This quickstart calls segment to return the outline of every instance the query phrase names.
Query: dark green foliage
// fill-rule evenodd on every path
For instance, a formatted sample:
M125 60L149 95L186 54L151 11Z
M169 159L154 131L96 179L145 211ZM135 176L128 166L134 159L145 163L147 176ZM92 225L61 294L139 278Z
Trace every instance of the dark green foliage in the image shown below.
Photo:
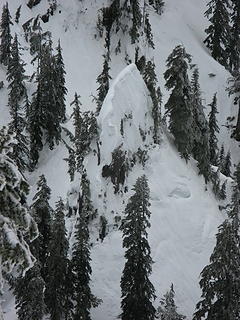
M222 144L219 156L219 167L221 174L224 169L225 161L225 152L224 145Z
M219 174L220 170L219 169L216 171L212 171L211 174L210 179L212 183L212 188L213 192L218 200L220 197L221 188L220 187L220 181Z
M21 12L21 4L17 9L15 16L15 22L18 23L19 23L20 16Z
M221 173L228 177L232 176L231 175L231 154L229 150L225 158L223 163Z
M7 132L4 126L0 131L0 183L1 187L0 194L0 201L1 205L0 216L0 242L1 270L2 271L10 272L15 265L15 272L17 269L23 270L29 267L34 260L29 250L29 248L25 240L27 238L31 241L37 234L36 226L29 213L29 209L27 205L26 199L29 189L28 185L16 168L9 156L12 150L12 138ZM9 238L9 234L13 235ZM12 240L14 236L14 242Z
M175 303L175 292L172 284L170 289L164 296L160 301L160 305L157 310L157 318L161 320L182 320L186 318L186 317L182 315L177 312L177 307Z
M192 156L198 161L199 174L203 174L206 184L209 180L210 174L211 173L210 162L209 139L209 130L208 123L205 116L204 112L204 108L202 104L201 92L199 82L199 72L197 68L196 68L193 73L191 84L192 98L193 125L193 133L194 137L193 139L193 143Z
M126 249L125 254L126 263L122 274L121 283L122 299L121 304L122 312L120 316L121 320L151 320L155 319L155 309L151 301L155 299L155 290L149 279L152 269L151 250L147 239L148 235L146 229L150 227L150 221L149 200L150 192L147 181L146 176L138 178L133 188L134 193L130 198L125 210L125 217L122 222L121 230L123 231L123 247Z
M219 195L219 197L221 200L225 200L226 198L226 185L227 181L224 181L224 182L221 187Z
M10 131L15 134L15 138L16 142L13 147L12 157L14 160L19 170L22 172L25 170L28 165L29 152L28 147L28 139L24 134L24 130L26 126L26 122L21 105L22 99L26 91L24 83L25 75L24 64L20 57L19 49L19 45L17 35L15 35L14 41L11 48L11 55L10 60L8 64L7 77L9 84L8 89L10 89L8 97L8 105L10 109L11 120L10 127Z
M104 59L103 68L102 72L97 78L97 82L99 85L99 87L97 89L98 92L96 100L97 104L96 116L97 115L99 115L102 105L107 94L109 89L109 81L111 78L111 76L109 74L110 68L109 66L110 58L108 54L107 55L103 55Z
M41 264L41 273L44 280L46 280L47 272L46 262L49 254L49 245L51 237L51 233L52 217L53 209L50 207L49 202L51 194L51 189L48 187L46 179L44 175L41 175L37 183L37 191L33 199L33 203L31 206L32 213L35 220L38 226L39 234L38 238L33 241L32 246L32 250L34 255Z
M185 48L179 45L180 46L175 47L173 51L169 56L167 60L167 68L168 68L164 74L164 77L166 81L165 85L168 90L172 90L169 98L165 106L170 118L169 128L174 137L177 148L182 157L187 161L189 159L192 148L193 133L192 130L193 118L192 114L191 97L191 89L189 80L187 72L189 67L188 66L188 62L190 63L191 59L190 55L186 53Z
M90 279L92 271L90 263L91 262L90 253L89 235L88 224L88 218L91 214L91 210L89 207L89 203L90 199L86 200L88 196L82 188L82 193L80 198L78 199L83 201L79 201L78 216L75 234L75 242L73 246L72 261L72 265L74 289L74 312L73 319L76 320L82 319L89 320L91 319L90 310L97 305L97 301L96 297L92 294L90 286Z
M152 6L159 15L161 15L163 11L164 6L165 4L163 0L148 0L149 4L152 5Z
M205 16L209 19L210 25L205 31L207 34L207 38L203 41L210 50L212 57L222 64L222 65L227 66L227 50L230 33L230 27L229 14L228 10L230 6L229 0L212 0L208 2L208 8L206 12L205 11Z
M8 4L6 1L6 3L3 7L1 20L0 27L0 32L1 30L0 37L0 41L1 39L0 46L0 61L3 65L7 66L10 60L11 48L11 42L12 38L10 30L10 25L12 24L11 19L10 13L8 8Z
M228 39L229 43L228 48L228 65L231 71L238 71L240 66L240 37L240 23L239 25L240 17L240 2L237 0L231 0L232 5L231 20L230 40Z
M17 312L18 320L42 320L45 313L46 309L44 301L44 290L45 284L43 278L41 277L40 266L37 262L31 269L26 272L25 276L17 279L14 288L13 293L14 293Z
M219 133L219 129L216 116L218 114L217 107L217 94L215 93L213 100L209 105L211 108L211 110L209 114L209 137L210 157L210 163L213 165L217 166L218 164L218 140L216 134Z
M154 142L158 144L160 143L160 132L161 112L161 108L162 96L161 92L160 87L157 87L157 77L155 71L155 65L153 61L148 61L145 65L144 71L143 74L143 78L146 84L151 96L153 104L152 114L154 122L154 135L153 133Z
M68 282L69 261L67 257L69 247L65 225L64 208L64 204L61 198L56 204L55 217L52 226L52 230L51 239L49 245L49 255L47 259L47 273L46 282L45 299L48 310L50 314L50 320L60 320L64 318L66 312L69 316L69 312L74 308L71 302L71 296L67 296L72 290L72 285L74 284ZM71 291L66 287L71 288Z
M104 216L100 216L100 224L99 237L102 242L103 242L104 238L106 237L107 231L107 220Z
M67 93L67 90L65 86L65 73L66 75L62 54L62 49L59 40L57 48L57 54L55 57L56 78L55 80L56 82L56 108L59 114L59 118L60 122L64 122L66 119L66 114L65 97Z
M231 137L233 137L238 141L240 141L240 74L239 70L233 72L233 75L229 80L228 82L229 86L227 89L229 96L234 95L234 104L237 105L238 105L238 111L237 122Z
M240 259L239 242L240 241L238 233L235 229L233 220L230 221L226 220L219 227L218 232L216 236L217 240L216 245L210 259L210 264L205 267L201 273L200 286L202 290L201 300L197 303L196 310L193 319L198 320L204 319L209 320L231 320L238 319L240 315L239 300Z

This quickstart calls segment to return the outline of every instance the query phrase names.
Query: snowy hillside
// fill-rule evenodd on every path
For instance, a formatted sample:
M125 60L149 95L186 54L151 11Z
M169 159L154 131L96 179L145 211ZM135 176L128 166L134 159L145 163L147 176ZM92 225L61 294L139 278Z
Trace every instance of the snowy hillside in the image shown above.
M172 137L164 125L161 129L161 142L159 146L154 145L150 130L154 126L151 113L152 103L148 90L135 64L126 65L125 53L116 55L111 51L111 78L110 87L97 120L99 129L101 162L99 166L96 153L92 152L86 156L84 163L89 178L93 205L97 212L97 219L90 223L92 268L92 283L93 293L103 301L99 307L92 310L92 320L115 320L120 313L120 280L124 264L124 252L122 246L122 235L118 228L120 220L129 197L132 193L131 189L137 178L144 173L148 179L150 189L151 211L151 227L149 231L149 237L154 263L151 279L156 289L157 298L154 305L158 307L160 298L173 282L176 293L176 301L180 311L190 320L201 293L198 283L201 270L207 264L214 245L217 228L224 218L224 212L219 210L219 204L212 192L209 185L206 191L203 177L198 175L196 163L192 158L187 164L179 155L174 145ZM169 93L166 89L163 74L166 69L166 59L176 45L183 44L187 52L192 55L192 63L198 65L200 74L200 82L206 115L210 110L208 105L216 91L218 97L219 144L224 143L226 150L230 149L235 164L239 159L238 143L231 138L226 126L227 117L236 115L237 109L225 90L229 73L211 57L203 42L205 36L204 31L209 22L204 17L207 0L167 0L161 17L151 10L150 17L154 35L155 49L139 48L148 58L154 57L159 85L163 94L163 107L168 99ZM108 1L92 0L58 0L59 5L54 15L49 17L49 22L41 24L43 31L51 31L55 48L60 38L66 70L67 104L67 121L63 126L73 131L71 103L76 92L81 95L82 109L95 111L96 105L92 97L96 95L97 84L96 79L102 69L104 49L104 40L96 36L97 11ZM51 151L45 145L40 154L39 164L34 172L27 174L27 179L31 187L29 204L36 192L36 183L39 176L44 173L52 192L51 203L53 207L60 195L71 207L77 204L79 181L70 182L67 163L63 159L68 157L65 144L61 143ZM31 18L46 13L49 3L45 0L32 9L27 8L25 0L10 0L8 6L13 17L17 8L22 5L20 23L11 27L12 33L16 32L23 49L23 60L27 63L26 72L30 77L36 66L30 63L32 58L21 25ZM103 177L103 167L110 164L112 159L111 155L119 146L129 160L136 157L135 162L125 179L125 186L120 185L120 193L115 193L110 177ZM0 66L0 81L4 80L4 87L0 92L1 115L0 120L1 127L9 122L9 114L7 106L7 95L6 68ZM6 320L13 320L17 319L14 309L14 300L7 291L3 305ZM99 238L99 220L102 215L108 221L107 234L102 242ZM73 232L76 222L73 216L66 219L69 239L73 242ZM143 151L149 150L144 164L135 156L139 148ZM127 50L130 58L133 63L135 52L129 44ZM35 90L35 84L28 82L27 87L30 96ZM63 132L63 139L68 139ZM210 77L211 72L217 76ZM143 139L141 132L147 136ZM98 147L94 144L93 150ZM0 7L4 4L1 0Z

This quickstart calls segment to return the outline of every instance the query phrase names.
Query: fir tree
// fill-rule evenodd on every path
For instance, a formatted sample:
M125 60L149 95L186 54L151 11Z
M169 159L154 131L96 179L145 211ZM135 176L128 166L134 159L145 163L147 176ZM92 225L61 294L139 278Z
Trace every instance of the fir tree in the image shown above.
M56 78L56 100L57 98L56 104L56 108L59 115L60 122L62 122L66 121L66 112L65 97L67 93L67 90L65 86L65 73L66 75L62 54L62 49L60 44L60 40L59 40L57 48L57 54L55 57Z
M104 59L103 68L102 72L97 78L97 82L99 85L99 87L97 89L98 92L96 100L97 104L96 116L97 115L99 115L102 105L107 94L109 89L109 81L111 78L111 76L109 74L110 69L109 65L110 59L109 55L103 55Z
M163 0L148 0L149 4L154 8L157 13L161 15L163 11L164 4L165 4Z
M153 61L148 61L145 66L143 76L143 78L150 93L150 95L152 99L153 105L152 114L154 122L154 132L153 139L154 137L154 142L158 144L160 143L160 132L161 112L161 108L162 96L161 92L160 87L157 87L157 77L155 71L155 65Z
M149 279L152 269L152 264L153 262L150 255L151 251L148 242L146 229L150 227L149 219L151 214L148 208L150 205L149 200L150 192L147 181L146 176L138 178L133 188L134 193L129 200L125 210L125 217L122 224L121 229L123 232L123 247L126 248L125 255L126 263L122 274L121 283L122 299L121 306L122 310L121 319L126 320L146 320L155 319L155 309L152 304L152 300L155 299L155 290Z
M224 144L222 144L219 156L219 168L221 173L223 172L225 163L225 153Z
M74 284L74 314L73 319L76 320L81 319L90 320L91 318L90 312L91 308L96 306L97 302L96 297L92 294L90 286L91 275L92 271L90 263L91 262L90 251L89 237L88 222L88 218L91 213L89 206L89 201L91 200L86 201L88 196L82 188L82 194L79 200L78 216L75 235L75 243L73 246L72 261L72 265Z
M203 174L206 184L209 180L210 175L211 171L210 164L209 139L209 132L208 123L205 116L203 107L202 103L201 92L199 82L199 73L198 68L195 68L193 74L191 83L192 97L193 121L194 140L192 153L194 158L198 161L199 174Z
M21 13L21 4L17 9L15 16L15 22L18 23L19 23L19 21Z
M234 70L233 75L229 80L228 82L229 86L227 89L229 96L232 95L234 95L234 104L237 105L238 105L238 111L237 122L233 132L232 135L237 141L240 141L240 71L238 70Z
M43 279L41 276L41 269L40 264L36 263L31 269L26 272L25 276L17 279L14 288L13 293L14 293L17 312L18 320L42 320L45 313L46 309L44 301L44 290L45 284Z
M237 181L235 179L234 183L230 209L228 213L229 219L225 220L219 227L218 232L216 236L217 240L216 245L210 259L210 264L204 268L201 274L200 286L202 290L202 294L200 302L197 305L193 320L199 320L203 319L210 320L214 319L223 320L229 320L238 319L240 316L240 310L239 306L240 296L239 292L240 282L240 250L239 245L240 241L239 234L239 208L240 195Z
M53 212L52 208L50 207L49 202L51 194L51 189L48 187L46 179L44 175L41 175L37 183L37 192L33 198L33 203L31 207L32 212L35 220L38 226L39 234L38 238L32 243L33 250L32 250L35 257L37 258L41 265L41 273L44 280L46 280L47 272L46 263L49 253L49 245L51 237L52 211Z
M217 95L215 92L215 94L212 101L209 105L211 108L211 110L209 114L209 137L210 157L210 163L213 165L217 166L218 164L218 140L216 134L219 133L219 129L216 116L218 114L217 107Z
M8 4L6 1L6 3L3 7L1 20L0 27L0 32L1 30L0 37L0 61L3 65L7 66L10 60L11 48L11 42L12 38L10 30L10 25L12 24L11 20L11 16L8 8Z
M65 313L69 314L70 310L66 310L66 307L72 309L74 305L71 305L71 297L67 295L71 290L66 289L73 284L67 282L68 279L69 261L67 257L68 251L69 246L66 233L64 211L64 204L61 198L56 204L55 217L52 225L52 229L51 240L49 244L49 255L47 259L47 275L45 297L46 304L48 308L50 315L50 320L59 320L64 319Z
M4 126L0 131L0 183L1 187L0 194L0 201L1 205L0 216L0 261L1 265L0 274L0 285L2 285L3 276L3 272L8 273L13 270L15 274L18 272L30 267L34 260L27 243L26 238L30 241L37 235L37 229L35 224L30 215L29 209L27 205L26 198L28 193L29 187L27 183L22 176L17 170L9 156L11 152L12 139ZM3 318L0 304L0 318Z
M8 105L10 109L10 113L12 120L10 124L10 131L14 133L15 135L16 142L13 147L13 151L12 156L17 165L19 170L23 172L28 165L29 152L28 147L28 139L24 134L24 130L26 126L26 122L23 113L21 109L21 105L22 99L26 91L24 83L25 75L24 64L20 57L19 49L19 45L17 35L15 35L14 41L11 48L11 56L10 60L8 64L7 79L9 82L8 88L10 89L8 99Z
M182 315L177 312L177 307L175 303L175 292L172 284L170 289L164 296L160 301L160 305L157 311L157 318L159 318L161 320L182 320L186 318L186 317Z
M222 64L226 66L227 62L227 52L226 50L228 46L229 37L230 33L230 27L229 14L228 10L230 6L229 0L210 0L207 5L208 5L208 8L204 15L209 19L210 25L205 31L207 34L207 38L203 41L210 50L212 57Z
M232 176L231 175L231 155L230 150L229 150L224 160L223 166L222 168L222 172L221 170L222 174L223 174L228 177Z
M229 61L228 63L230 70L234 71L238 71L240 66L239 55L240 57L240 27L239 23L240 19L240 2L237 0L231 0L232 5L231 20L230 41L229 39L228 52Z
M224 181L224 182L221 187L219 195L219 197L221 200L225 200L226 198L226 185L227 181Z
M144 31L147 42L149 47L151 47L153 50L155 47L153 39L152 29L151 24L149 18L149 13L145 13L144 20Z
M167 66L168 68L164 75L166 82L166 88L172 91L166 105L166 109L169 114L170 118L169 128L174 137L177 148L182 157L187 161L189 158L192 148L192 143L193 137L192 126L193 120L191 102L191 89L189 80L187 72L188 70L188 64L191 60L190 55L186 53L185 48L179 45L180 46L175 47L173 51L169 56L167 60Z

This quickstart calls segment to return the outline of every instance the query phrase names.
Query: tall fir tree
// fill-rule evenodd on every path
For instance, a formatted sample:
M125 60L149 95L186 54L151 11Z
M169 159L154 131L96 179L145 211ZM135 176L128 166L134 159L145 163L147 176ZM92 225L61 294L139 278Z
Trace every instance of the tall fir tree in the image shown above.
M234 71L235 72L239 70L240 66L240 23L239 25L240 17L240 2L237 0L231 0L232 7L231 16L231 21L230 38L228 48L228 63L230 70Z
M15 297L15 302L17 311L17 315L19 320L42 320L44 315L46 312L46 307L44 301L44 293L45 283L41 275L41 268L39 264L40 263L36 263L31 269L27 271L24 277L20 277L17 279L13 289L13 293Z
M205 16L209 19L210 25L205 31L207 34L207 38L203 41L209 49L211 53L212 57L222 64L222 65L227 66L227 54L228 44L230 33L230 18L229 11L230 5L229 0L210 0L207 5L208 7L207 11L205 12Z
M13 151L12 156L17 165L19 170L23 172L28 166L29 159L28 140L24 132L26 126L26 122L22 108L21 104L24 95L26 91L24 83L25 75L24 64L20 57L19 46L17 35L15 35L13 45L12 43L10 60L8 64L7 77L9 84L8 88L10 89L8 99L8 105L10 109L11 121L10 126L10 130L15 134L15 138L16 142L13 147Z
M133 188L134 194L131 196L125 209L125 217L123 220L121 228L123 232L123 247L126 249L125 254L126 263L121 278L121 285L122 297L121 306L122 312L120 316L121 320L154 320L156 311L152 303L155 298L155 290L149 279L149 277L152 271L152 265L151 250L147 239L148 235L146 229L150 227L149 219L151 214L149 210L150 203L149 202L150 192L145 174L142 177L138 178Z
M12 271L16 274L16 273L28 268L33 264L34 259L29 249L26 239L30 241L37 236L37 227L30 215L30 212L26 200L29 189L29 187L27 183L19 172L9 156L12 146L12 139L4 126L0 131L0 182L1 186L0 195L0 201L1 205L0 214L0 262L1 266L0 271L0 285L2 288L3 276L3 272L8 273ZM3 318L1 304L0 300L0 319Z
M67 89L65 85L65 73L66 75L65 67L62 54L62 50L61 45L59 40L57 48L57 54L55 57L56 78L56 108L59 115L60 122L62 122L66 121L66 108L65 97L67 93Z
M70 313L69 306L72 311L73 307L71 301L71 296L68 295L72 290L68 288L73 284L68 282L69 277L68 273L69 269L69 265L68 252L69 246L68 242L66 229L65 225L64 206L62 199L60 199L56 204L55 217L52 226L52 230L51 239L49 245L49 255L47 259L47 273L46 282L45 299L50 315L50 320L58 320L65 319L65 315Z
M88 218L91 213L91 209L89 206L89 202L90 200L84 189L81 189L82 193L79 199L78 216L75 234L75 242L73 246L72 261L72 266L74 286L74 313L73 320L83 319L87 320L91 320L90 310L97 305L97 298L91 293L90 283L92 271L90 263L91 263L90 250L88 222ZM83 180L87 178L83 176ZM89 199L86 201L87 197Z
M238 112L236 124L233 131L232 136L233 137L238 141L240 141L240 70L234 70L233 75L229 80L228 83L229 85L227 89L229 96L233 95L234 97L234 105L237 105L238 107Z
M209 180L210 174L211 173L210 162L209 139L209 131L208 122L205 116L204 112L204 108L202 103L201 92L199 81L199 73L198 68L195 68L193 72L191 83L192 98L193 120L193 124L194 140L192 153L194 158L198 161L199 174L203 174L206 184Z
M102 73L97 77L97 82L99 85L99 87L97 89L98 92L96 100L97 106L96 115L99 115L100 111L101 111L102 105L107 94L109 89L109 82L111 78L111 77L109 74L110 68L109 66L110 58L109 54L105 54L107 55L103 55L104 60Z
M226 176L229 177L231 176L231 155L230 150L229 150L224 160L221 172Z
M185 316L178 313L177 311L177 307L175 303L175 292L172 283L170 290L168 291L167 292L160 301L160 305L157 310L157 318L161 320L183 320L186 318Z
M222 144L219 155L219 168L221 173L223 172L225 164L225 153L224 144Z
M48 187L46 179L44 175L41 175L37 183L37 191L33 199L33 203L31 206L32 213L35 220L38 226L39 234L38 238L33 241L32 246L32 250L34 255L41 264L41 274L44 280L46 280L47 273L47 269L46 262L49 255L49 245L51 237L51 233L52 219L53 210L50 205L49 202L51 195L51 189Z
M150 93L151 98L153 103L152 114L154 122L154 132L153 134L154 142L158 144L160 143L160 132L161 112L161 108L162 96L161 91L159 86L157 86L157 78L155 70L155 65L153 61L148 61L145 66L143 73L143 78Z
M188 65L191 61L191 56L187 54L184 47L180 45L177 45L167 59L167 68L168 68L164 74L164 77L166 81L165 85L168 90L172 90L169 98L165 106L170 118L169 128L175 139L175 143L180 154L186 161L189 159L192 148L193 132L192 127L193 121L191 101L191 88L190 83L187 72L189 67Z
M0 27L0 63L6 66L7 66L10 60L11 48L11 42L12 38L10 28L11 23L12 25L11 17L8 6L8 5L7 1L6 3L3 7L1 20Z
M219 129L217 119L218 110L217 109L217 94L215 93L212 101L209 105L211 108L209 115L209 137L210 157L210 163L213 165L217 166L218 164L218 153L219 151L218 146L218 142L217 133L219 133Z

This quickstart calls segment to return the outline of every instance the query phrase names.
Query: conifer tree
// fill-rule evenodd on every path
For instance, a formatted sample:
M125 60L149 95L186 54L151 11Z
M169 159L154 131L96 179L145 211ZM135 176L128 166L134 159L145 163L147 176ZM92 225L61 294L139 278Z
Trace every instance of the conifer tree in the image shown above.
M21 4L17 9L15 16L15 22L18 23L19 23L19 21L21 13Z
M222 166L222 171L221 171L225 176L230 177L231 175L231 155L230 150L229 150L224 160L223 167Z
M32 213L35 220L38 226L39 234L38 238L34 240L32 246L32 250L34 255L41 264L41 273L44 280L46 280L47 272L46 262L49 255L49 245L51 237L51 233L52 217L53 209L50 207L49 202L51 194L51 189L48 187L46 179L44 175L41 175L37 183L37 191L33 199L33 203L31 206Z
M153 50L155 47L153 39L152 29L151 24L149 18L149 13L144 10L145 11L143 19L144 19L144 31L148 46L152 48Z
M78 216L75 235L75 242L73 246L72 261L72 267L74 283L74 314L73 319L76 320L81 319L90 320L91 318L90 312L91 308L97 306L97 301L96 297L92 294L90 286L91 275L92 271L90 263L91 262L90 251L89 235L88 222L88 218L91 213L89 206L90 199L86 200L88 196L82 188L82 194L79 200Z
M65 313L69 314L69 310L65 310L71 306L71 310L74 307L71 304L71 297L67 295L71 290L66 289L73 284L67 282L68 278L69 262L67 255L68 255L69 244L68 243L65 225L64 208L64 204L61 198L59 200L56 204L55 217L52 226L52 230L51 239L49 245L49 255L47 259L47 273L45 297L46 305L47 305L51 320L60 320L65 317Z
M220 150L219 159L219 167L221 174L223 170L224 170L225 160L225 152L224 145L223 143Z
M230 6L229 0L210 0L207 5L208 7L207 11L205 12L205 16L209 19L210 25L205 31L207 34L207 38L203 41L210 50L212 57L225 66L227 65L227 52L228 44L230 33L230 19L228 10Z
M187 72L188 70L188 62L190 63L191 59L190 55L186 53L185 48L180 45L177 45L167 59L167 68L168 68L164 74L164 77L166 81L165 85L168 90L172 90L169 98L165 106L170 118L169 128L174 137L177 148L182 157L187 161L189 157L192 150L192 144L193 136L192 127L193 121L191 101L191 89L189 80Z
M60 44L60 40L59 40L57 48L57 54L55 57L56 78L56 100L57 98L56 104L56 108L59 115L60 122L62 122L66 121L66 112L65 97L67 93L67 89L65 86L65 75L66 73L63 59L62 54L62 49Z
M217 95L215 92L215 94L212 101L209 105L211 108L211 110L209 114L209 136L210 156L210 163L213 165L217 166L218 164L218 140L216 134L219 133L219 129L216 116L218 114L217 105Z
M238 319L240 316L240 262L240 244L239 231L240 223L239 219L240 203L240 194L238 182L239 172L239 164L236 171L234 174L234 181L232 191L231 204L230 204L228 213L229 219L227 219L219 226L217 236L216 234L217 241L213 252L210 258L210 264L204 268L201 274L200 286L202 290L202 294L200 302L197 305L193 320L199 320L203 319L210 320L214 319L223 320L227 320Z
M10 30L10 25L12 24L11 19L11 17L8 6L8 5L7 1L6 3L3 7L1 20L0 27L0 32L1 30L0 37L0 63L1 63L6 66L8 65L10 59L11 47L11 42L12 38Z
M234 104L237 105L238 105L238 109L237 122L233 132L232 135L237 141L240 141L240 71L238 70L234 70L233 75L229 80L228 82L229 86L227 89L229 96L232 95L234 95Z
M21 105L22 99L26 91L24 83L25 75L24 64L20 57L19 49L19 45L17 35L15 35L14 41L11 48L11 55L10 60L8 64L7 77L9 84L8 88L10 89L8 99L8 105L10 109L10 114L12 120L10 124L10 131L14 133L16 142L13 147L13 151L12 156L17 165L19 170L23 172L28 165L29 152L28 147L28 140L24 132L26 126L26 122Z
M155 10L157 13L161 15L163 11L164 4L165 4L163 0L148 0L150 5L152 5L152 6Z
M225 200L226 198L226 185L227 181L225 180L221 187L219 195L219 197L221 200Z
M210 164L209 139L209 132L208 123L205 116L203 106L202 104L201 91L199 83L199 73L198 68L195 68L192 78L191 82L192 98L193 120L193 126L194 140L192 153L194 158L198 161L199 174L203 174L206 184L209 180L211 171Z
M164 296L160 301L160 305L158 309L157 310L157 318L161 320L182 320L186 318L186 317L182 315L177 312L177 307L175 303L175 292L172 284L170 289Z
M125 217L122 224L121 229L123 232L123 247L126 249L125 254L126 263L122 274L121 283L122 298L121 305L122 312L120 316L122 320L149 320L155 319L155 309L151 301L155 299L155 290L149 279L152 269L152 264L153 262L150 254L151 252L147 237L147 233L146 229L150 227L149 219L151 214L148 208L150 205L149 200L150 192L145 174L144 174L142 177L138 178L133 188L134 193L129 200L125 210Z
M3 272L8 273L13 270L15 274L33 265L34 259L29 249L26 239L30 241L37 235L37 227L30 215L29 209L27 205L26 199L29 189L27 182L23 178L10 158L8 153L11 153L12 143L12 138L7 132L4 126L0 131L0 185L1 183L0 198L1 207L0 214L0 262L1 266L0 271L0 286L2 286L3 276ZM3 318L1 306L1 301L0 304L0 319Z
M43 279L41 276L41 268L39 264L40 263L36 263L31 269L27 271L24 277L20 277L16 280L16 284L14 286L13 293L14 293L17 312L18 320L42 320L44 315L46 311L46 307L44 301L44 290L45 284Z
M240 27L239 23L240 19L240 2L237 0L231 0L232 7L231 16L231 23L230 38L228 48L228 53L229 61L228 63L230 70L235 71L239 71L240 63L239 59L240 55Z
M153 139L154 137L154 142L158 144L160 143L160 132L161 112L161 108L162 96L161 92L160 87L157 87L157 77L155 71L155 65L153 61L148 61L145 66L143 76L143 78L150 93L150 95L152 99L153 105L152 114L154 122L154 132Z
M102 105L107 94L109 89L109 82L111 78L111 77L109 74L110 68L109 66L110 58L108 54L107 55L103 55L104 59L103 68L102 72L97 78L97 82L99 85L99 87L97 89L98 92L96 100L97 104L96 116L97 115L99 115Z

